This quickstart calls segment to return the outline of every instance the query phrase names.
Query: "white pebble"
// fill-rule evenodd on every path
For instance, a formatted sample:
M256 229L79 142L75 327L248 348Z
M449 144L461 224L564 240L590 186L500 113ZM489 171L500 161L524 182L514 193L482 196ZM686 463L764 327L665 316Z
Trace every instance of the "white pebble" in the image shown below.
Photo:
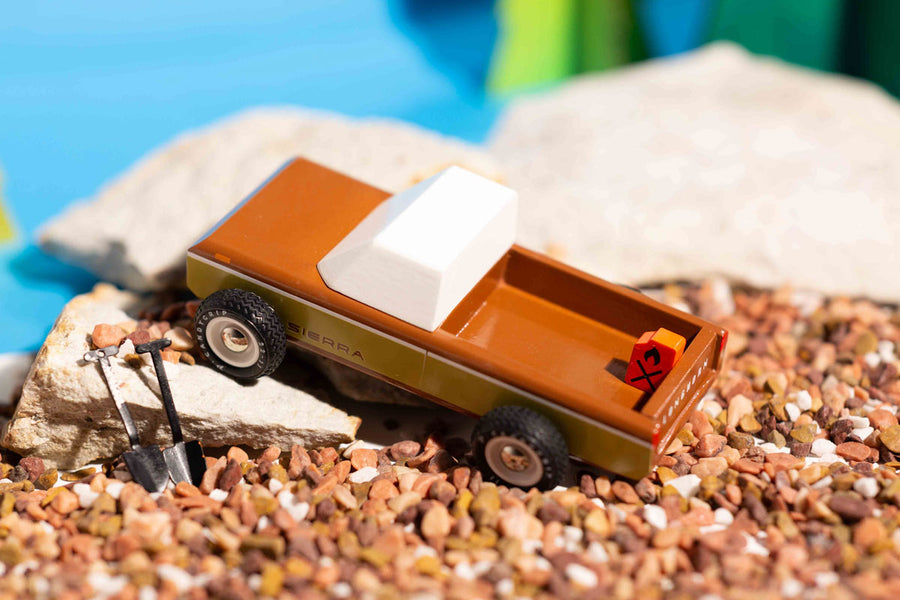
M353 483L365 483L371 481L378 473L377 468L369 466L349 474L348 479Z
M465 579L470 581L475 579L476 575L470 564L465 561L461 561L463 562L458 563L454 569L454 574L461 579Z
M796 421L800 415L801 411L800 407L796 404L792 402L785 403L785 410L790 421Z
M814 581L816 586L821 588L828 587L837 583L840 579L837 573L832 571L828 572L819 573L814 576Z
M158 596L157 592L155 588L149 585L145 585L140 588L138 595L138 600L157 600Z
M193 587L193 577L186 571L176 566L169 564L160 564L157 568L157 575L163 580L171 582L177 589L179 593L183 593Z
M813 489L823 489L828 487L832 482L832 476L828 475L817 481L810 486Z
M97 598L105 598L117 594L123 590L128 583L128 578L124 575L111 576L102 572L97 571L90 573L87 577L87 581Z
M837 445L825 438L813 440L810 451L812 455L821 457L830 454L834 454Z
M800 410L804 411L811 410L812 406L812 398L809 392L805 390L801 390L796 396L795 401Z
M414 553L414 557L419 558L423 556L432 556L437 557L437 551L431 546L424 544L416 546Z
M766 557L770 555L768 549L759 542L756 537L750 535L745 532L744 533L747 543L744 549L744 553Z
M481 560L476 562L472 565L472 569L476 576L479 577L487 573L494 566L493 562L486 560Z
M340 582L340 581L331 585L328 589L329 593L334 597L339 598L348 598L352 596L353 590L350 584L346 582Z
M89 508L99 496L100 494L92 490L88 484L84 483L76 483L71 490L79 497L79 504L81 508Z
M548 571L552 569L552 564L547 559L542 556L538 556L535 561L535 565L534 565L536 569L544 571Z
M309 504L305 502L301 502L294 505L285 508L294 520L298 522L303 521L309 513Z
M589 544L586 550L586 556L588 560L598 563L605 563L609 561L609 557L607 552L602 544L596 541ZM898 528L897 532L900 532L900 528Z
M714 395L707 395L702 402L702 410L715 420L724 409L722 407L716 400Z
M880 354L876 352L870 352L864 355L864 360L867 365L871 368L875 368L882 362L882 358Z
M605 508L605 504L602 499L598 498L592 498L591 501L593 503L600 508Z
M693 497L699 491L701 479L699 476L692 474L688 474L683 476L677 477L668 481L666 485L670 485L676 489L682 497L686 498Z
M256 532L260 532L271 524L271 521L269 517L264 515L259 518L256 527Z
M580 543L583 537L583 530L579 527L568 526L564 526L563 531L563 535L567 544L567 545L571 545Z
M219 502L224 502L227 498L229 494L227 491L217 488L209 492L209 498Z
M722 525L728 526L733 522L734 518L732 514L726 509L720 507L714 511L714 519L715 523Z
M284 487L284 483L274 478L269 480L269 484L268 486L270 491L274 494L276 494L281 491Z
M788 578L783 580L780 589L781 595L787 598L792 598L798 596L803 592L804 588L803 584L795 578Z
M874 477L864 477L855 481L852 488L866 498L873 498L879 493L879 485L877 481Z
M786 446L779 448L774 443L768 442L763 442L765 443L759 444L759 448L768 454L775 453L789 453L791 449Z
M854 416L847 417L851 422L853 429L865 428L870 426L868 417Z
M114 498L118 500L121 492L125 485L122 481L114 480L108 483L105 489L105 492Z
M577 563L570 563L565 570L566 574L570 581L584 588L592 588L596 586L598 582L597 574L592 570L584 566Z
M714 523L714 524L702 526L698 529L701 535L705 535L716 532L725 530L727 528L725 525Z
M515 589L514 583L512 579L508 578L504 578L497 582L495 586L495 589L498 595L502 597L512 595Z
M858 428L852 430L852 434L856 435L860 439L864 441L874 432L874 428L870 426L868 427Z
M644 506L643 512L644 520L652 526L658 529L665 529L668 524L666 512L662 507L653 504L649 504Z
M543 545L542 540L538 539L521 539L522 550L526 553L533 554L537 552L542 549Z
M895 347L894 343L888 340L879 341L878 348L878 352L883 362L890 363L894 362L897 358L895 354Z
M261 587L262 579L261 574L255 573L248 576L247 580L247 584L254 592L258 592L259 588Z

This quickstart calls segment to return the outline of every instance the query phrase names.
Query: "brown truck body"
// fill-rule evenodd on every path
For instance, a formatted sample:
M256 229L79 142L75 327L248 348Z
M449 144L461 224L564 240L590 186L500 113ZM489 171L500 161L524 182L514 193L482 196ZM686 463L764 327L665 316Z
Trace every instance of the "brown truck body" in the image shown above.
M276 310L290 341L459 411L480 416L500 405L516 403L546 415L565 436L572 456L634 479L645 474L710 386L721 363L727 332L703 320L666 306L632 290L605 281L518 246L513 246L434 332L426 331L331 290L324 284L315 265L375 207L391 194L310 162L298 158L284 166L188 252L188 285L200 298L227 287L256 292ZM644 332L662 327L684 336L688 343L683 356L656 391L649 395L622 380L635 340Z

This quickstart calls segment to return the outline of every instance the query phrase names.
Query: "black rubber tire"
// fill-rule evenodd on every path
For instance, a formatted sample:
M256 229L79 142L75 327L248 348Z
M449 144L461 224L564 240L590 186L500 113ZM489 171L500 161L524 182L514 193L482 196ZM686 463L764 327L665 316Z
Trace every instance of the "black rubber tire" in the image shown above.
M269 375L280 365L284 358L286 350L286 336L283 324L272 307L255 293L238 289L224 289L211 294L201 304L195 316L194 325L195 338L202 353L216 369L236 379L251 380ZM211 320L217 317L228 317L240 323L251 333L259 346L259 357L252 365L243 367L231 365L214 352L207 339L207 328Z
M533 485L541 490L553 489L563 481L569 470L569 454L566 441L554 424L546 417L532 410L518 406L503 406L491 410L480 419L472 433L472 450L478 465L485 477L497 483L519 488L515 483L506 480L489 466L485 453L485 447L490 440L498 436L512 437L527 445L541 460L543 471L539 481Z

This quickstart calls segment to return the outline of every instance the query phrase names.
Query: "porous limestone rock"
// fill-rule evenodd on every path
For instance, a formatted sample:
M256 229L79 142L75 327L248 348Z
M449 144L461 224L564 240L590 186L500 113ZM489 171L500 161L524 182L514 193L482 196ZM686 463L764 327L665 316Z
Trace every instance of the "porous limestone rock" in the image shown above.
M143 159L88 200L75 205L43 229L38 239L42 249L91 271L103 279L137 291L159 289L179 282L184 273L185 251L238 203L292 157L302 156L391 192L399 191L455 163L493 179L500 177L494 161L483 152L461 142L397 121L369 119L356 120L327 113L288 108L251 110L181 136Z
M114 457L129 448L125 431L98 364L83 361L83 354L89 350L90 333L96 323L120 323L128 318L126 311L138 301L136 296L102 283L90 293L74 298L63 310L29 371L16 412L4 431L2 445L23 455L34 455L59 468L77 468L96 459ZM306 386L307 392L294 386L305 384L303 369L281 369L290 379L263 378L250 384L240 384L204 365L164 364L186 439L197 439L205 446L243 445L260 448L276 445L287 451L295 443L311 448L352 441L361 421L321 401L328 393ZM122 393L136 421L144 445L153 443L168 447L173 441L152 366L131 367L119 356L110 360Z
M891 301L900 300L900 278L892 276L900 257L900 104L875 85L841 76L812 72L768 58L755 57L733 45L715 44L691 54L644 63L615 72L581 77L545 94L513 101L495 130L490 146L506 175L506 183L520 194L519 242L534 249L552 252L567 262L613 281L636 284L720 275L761 286L786 284L832 294L864 295Z

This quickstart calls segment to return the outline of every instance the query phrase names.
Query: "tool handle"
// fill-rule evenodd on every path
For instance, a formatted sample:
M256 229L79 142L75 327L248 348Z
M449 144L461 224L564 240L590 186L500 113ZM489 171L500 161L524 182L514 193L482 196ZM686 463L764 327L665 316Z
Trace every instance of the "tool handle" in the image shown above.
M106 379L111 395L119 413L131 445L132 449L136 450L141 447L140 440L134 420L127 405L120 397L118 383L113 373L111 365L105 353L99 359L102 371Z
M173 436L173 444L178 444L183 442L183 435L178 415L175 407L173 398L159 347L151 347L146 351L149 351L158 380L163 402Z

